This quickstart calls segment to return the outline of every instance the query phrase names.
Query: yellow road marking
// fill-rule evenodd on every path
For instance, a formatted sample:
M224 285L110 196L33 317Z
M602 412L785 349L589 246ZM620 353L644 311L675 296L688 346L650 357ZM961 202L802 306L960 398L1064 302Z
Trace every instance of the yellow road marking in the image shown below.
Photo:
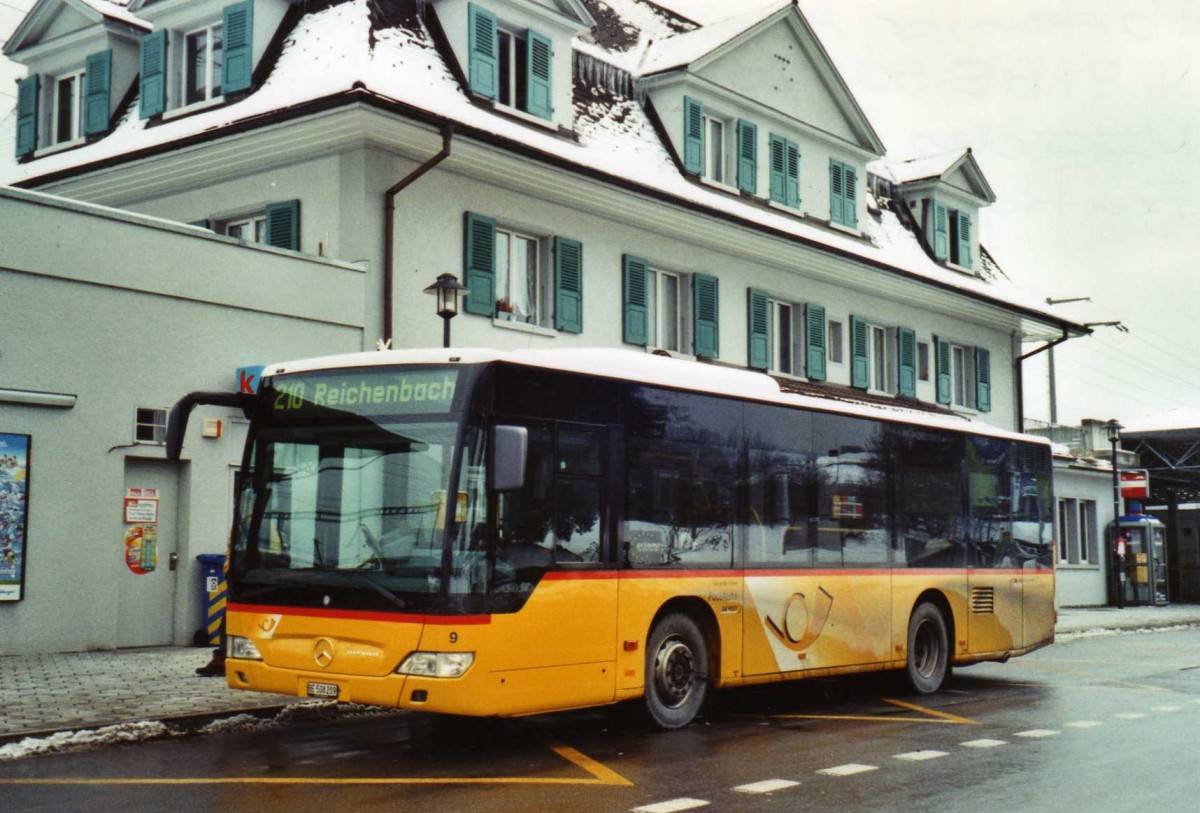
M491 784L510 785L633 786L633 783L609 768L571 747L552 743L551 749L561 757L588 773L590 778L524 777L415 777L403 778L383 777L379 778L275 777L204 777L158 778L0 778L0 785L146 786L197 785L487 785Z
M909 717L854 715L769 715L773 719L797 719L855 721L887 723L948 724L977 725L977 721L898 700L887 698L877 698L883 702L927 715L919 718Z

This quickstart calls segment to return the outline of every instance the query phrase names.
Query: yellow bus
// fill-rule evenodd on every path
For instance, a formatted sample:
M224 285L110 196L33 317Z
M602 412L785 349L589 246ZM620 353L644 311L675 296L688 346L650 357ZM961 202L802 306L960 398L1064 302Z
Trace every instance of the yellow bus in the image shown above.
M770 375L620 350L497 351L458 349L374 352L267 366L257 396L242 402L251 418L230 553L227 615L227 680L230 687L462 715L525 715L642 699L652 720L665 729L693 721L713 689L878 670L899 670L918 694L937 691L954 665L1009 658L1051 643L1054 629L1051 454L1047 443L947 414L788 393ZM198 393L171 417L174 455L192 403L233 402Z

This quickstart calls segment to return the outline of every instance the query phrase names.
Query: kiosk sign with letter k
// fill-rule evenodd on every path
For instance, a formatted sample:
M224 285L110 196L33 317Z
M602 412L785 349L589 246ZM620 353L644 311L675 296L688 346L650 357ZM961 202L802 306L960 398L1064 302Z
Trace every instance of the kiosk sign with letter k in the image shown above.
M237 368L237 391L242 394L257 394L264 365L258 365L256 366L246 366Z

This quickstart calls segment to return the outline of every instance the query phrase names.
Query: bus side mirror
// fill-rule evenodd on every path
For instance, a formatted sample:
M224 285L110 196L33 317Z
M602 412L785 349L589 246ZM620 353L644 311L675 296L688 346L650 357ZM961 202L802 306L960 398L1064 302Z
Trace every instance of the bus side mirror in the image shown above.
M524 427L500 425L492 427L490 468L492 490L498 492L520 490L524 485L528 442L528 430Z

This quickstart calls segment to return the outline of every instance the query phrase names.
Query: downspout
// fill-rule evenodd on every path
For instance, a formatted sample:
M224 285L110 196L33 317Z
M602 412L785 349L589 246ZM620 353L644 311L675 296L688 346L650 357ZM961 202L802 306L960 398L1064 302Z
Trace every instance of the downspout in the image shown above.
M1017 409L1017 432L1024 432L1024 413L1023 392L1024 388L1023 373L1023 362L1027 359L1042 352L1046 351L1066 341L1070 338L1067 328L1063 327L1061 336L1017 358L1014 363L1016 369Z
M394 222L395 198L401 192L448 157L451 153L451 142L455 126L448 123L442 126L443 145L441 151L429 159L388 189L385 194L385 215L383 273L383 345L390 348L393 337L394 251L395 229Z

